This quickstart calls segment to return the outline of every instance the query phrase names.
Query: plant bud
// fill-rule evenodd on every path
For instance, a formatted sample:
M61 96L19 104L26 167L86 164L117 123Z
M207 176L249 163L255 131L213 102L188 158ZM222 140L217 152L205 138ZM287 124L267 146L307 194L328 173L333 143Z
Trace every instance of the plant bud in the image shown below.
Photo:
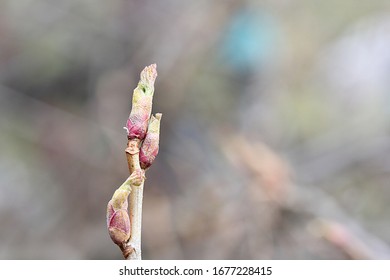
M142 140L145 138L148 122L148 120L149 116L148 115L146 119L145 116L141 117L137 115L133 115L135 116L130 116L128 120L127 121L126 126L128 134L127 135L129 140L136 138Z
M137 138L141 140L145 138L148 127L148 124L152 109L152 100L154 92L154 83L157 76L156 63L144 68L140 75L140 80L137 87L134 89L133 96L132 105L132 109L126 124L126 128L128 136L128 139L132 139Z
M121 244L125 243L130 237L130 221L128 213L128 197L131 191L130 185L131 181L130 176L114 193L113 197L109 202L107 206L107 214L106 218L108 231L110 236L114 243L121 246Z
M123 243L127 242L130 237L130 221L129 216L127 212L127 210L121 209L118 210L113 212L112 216L111 217L108 222L108 228L109 234L114 243L118 245L122 245Z
M159 145L160 123L162 114L158 113L155 117L151 116L150 122L149 124L147 133L144 141L142 144L139 155L141 168L146 169L150 167L158 153L159 149Z

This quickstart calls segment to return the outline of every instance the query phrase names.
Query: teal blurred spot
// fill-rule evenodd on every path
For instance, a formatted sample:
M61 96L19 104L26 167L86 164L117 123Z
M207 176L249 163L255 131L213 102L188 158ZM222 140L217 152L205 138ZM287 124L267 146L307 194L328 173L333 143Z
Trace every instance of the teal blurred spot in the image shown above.
M227 26L225 34L222 37L221 53L223 62L227 64L236 71L250 71L255 68L263 65L273 58L274 49L277 45L277 33L276 23L270 15L246 9L237 12L231 19Z

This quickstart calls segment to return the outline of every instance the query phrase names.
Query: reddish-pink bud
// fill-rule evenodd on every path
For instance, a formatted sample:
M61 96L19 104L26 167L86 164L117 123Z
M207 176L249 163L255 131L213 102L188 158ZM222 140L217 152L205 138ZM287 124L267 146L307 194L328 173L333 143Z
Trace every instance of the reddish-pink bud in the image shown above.
M108 228L109 234L114 243L118 244L116 245L121 245L128 241L130 237L130 221L129 216L126 210L122 209L118 209L120 210L115 211L108 222Z
M114 193L112 199L108 202L107 209L107 214L106 218L108 231L111 238L113 242L119 245L124 244L130 237L130 221L128 213L128 197L131 191L130 186L130 176Z
M126 124L128 139L132 139L136 138L141 140L145 138L147 130L149 116L144 116L138 115L132 114L134 115L130 115L128 119Z
M129 240L130 236L130 220L128 212L127 214L127 209L121 209L115 210L113 206L112 201L110 201L107 206L107 225L108 231L112 240L116 245L121 245Z
M139 155L141 168L145 169L150 167L158 153L159 149L159 141L160 123L162 115L158 113L155 117L151 116L150 122L149 124L147 133L144 141L142 144Z

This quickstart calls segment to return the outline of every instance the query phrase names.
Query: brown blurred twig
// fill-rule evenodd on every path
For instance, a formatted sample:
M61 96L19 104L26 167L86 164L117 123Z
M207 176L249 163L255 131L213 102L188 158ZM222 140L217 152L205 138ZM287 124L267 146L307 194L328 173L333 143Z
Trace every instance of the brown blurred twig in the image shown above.
M250 185L261 187L264 192L260 194L262 198L272 203L268 207L275 206L271 220L276 220L270 226L270 230L277 225L278 220L282 219L281 210L302 218L306 226L306 233L318 240L323 239L351 259L387 259L390 255L390 248L383 240L368 231L358 222L339 207L336 199L317 188L308 188L293 183L290 177L290 168L278 154L259 141L250 141L240 136L234 136L224 142L223 151L233 165L245 172ZM228 153L234 149L234 154ZM251 192L251 198L256 196Z

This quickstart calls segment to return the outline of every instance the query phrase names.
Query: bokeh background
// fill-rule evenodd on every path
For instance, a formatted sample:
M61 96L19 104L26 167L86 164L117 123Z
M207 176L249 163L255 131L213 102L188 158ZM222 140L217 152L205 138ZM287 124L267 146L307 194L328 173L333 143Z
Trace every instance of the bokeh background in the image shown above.
M143 259L390 259L390 2L385 0L301 1L286 0L260 1L220 0L212 1L148 0L120 1L2 0L0 4L0 259L122 259L121 252L110 240L105 225L106 205L114 190L129 176L125 156L126 136L123 127L130 111L132 91L137 84L140 71L152 62L159 65L153 112L163 112L160 152L154 164L147 173L143 213Z

